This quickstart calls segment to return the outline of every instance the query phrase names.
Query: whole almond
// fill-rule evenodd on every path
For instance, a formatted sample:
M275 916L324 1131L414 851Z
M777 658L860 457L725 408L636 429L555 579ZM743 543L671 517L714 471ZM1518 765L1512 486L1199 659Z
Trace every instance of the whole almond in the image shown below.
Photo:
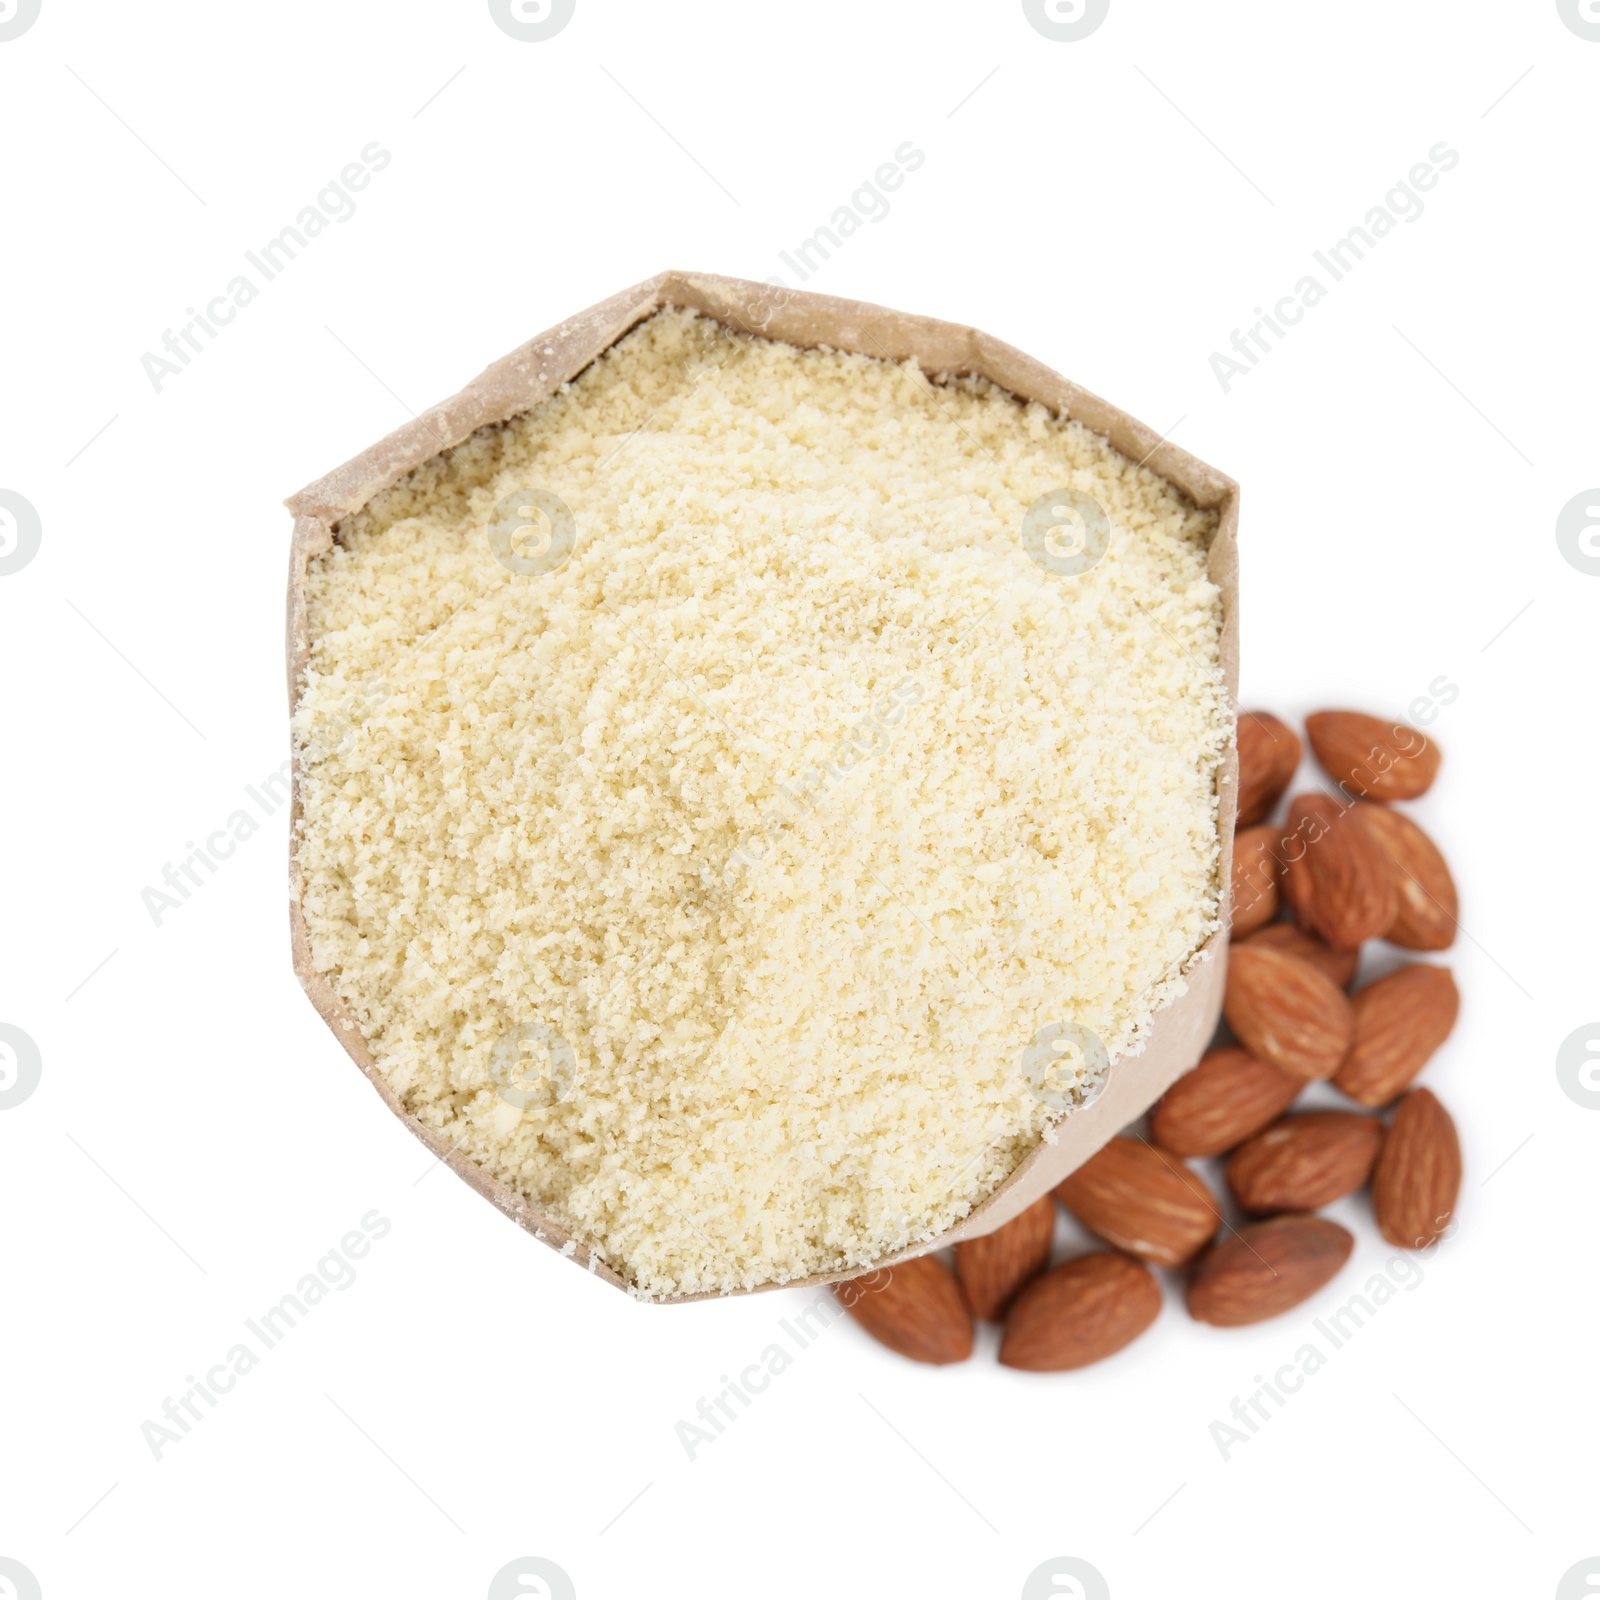
M1454 1121L1428 1089L1414 1089L1400 1102L1386 1136L1373 1177L1373 1207L1380 1231L1388 1242L1402 1248L1422 1248L1442 1236L1453 1212L1461 1181L1461 1155Z
M1047 1194L991 1234L955 1245L955 1273L975 1316L981 1321L998 1322L1018 1290L1043 1269L1050 1255L1056 1214L1054 1201Z
M1356 949L1364 939L1382 936L1394 921L1397 901L1392 868L1376 837L1351 810L1326 794L1304 794L1291 801L1281 851L1295 878L1286 888L1300 923L1333 947L1346 950Z
M1175 1266L1191 1258L1215 1233L1221 1219L1220 1206L1202 1179L1180 1160L1138 1139L1117 1136L1055 1188L1055 1195L1085 1227L1114 1246L1162 1266Z
M1242 828L1261 822L1267 817L1293 778L1302 756L1301 740L1289 727L1271 713L1240 711L1237 722L1237 738L1239 761L1237 825Z
M1269 922L1276 916L1279 904L1278 878L1280 864L1276 854L1282 831L1267 824L1240 829L1235 837L1231 874L1233 907L1232 932L1235 937L1242 937Z
M1459 1011L1459 994L1450 968L1412 962L1357 990L1351 998L1356 1030L1350 1051L1334 1076L1335 1087L1361 1104L1376 1107L1390 1102L1410 1084L1451 1031Z
M1006 1318L999 1355L1000 1364L1028 1371L1061 1371L1083 1367L1118 1352L1149 1327L1159 1314L1163 1294L1153 1273L1141 1263L1117 1252L1105 1251L1076 1257L1035 1279L1021 1291Z
M966 1359L972 1352L974 1341L973 1315L953 1274L935 1255L923 1255L834 1286L835 1296L870 1335L903 1356L930 1364L946 1364Z
M1340 989L1346 989L1354 978L1359 964L1359 950L1335 950L1318 938L1288 922L1271 923L1250 935L1248 941L1251 946L1272 950L1307 961L1321 971Z
M1384 1131L1376 1118L1352 1112L1312 1111L1283 1118L1241 1145L1227 1161L1225 1180L1243 1210L1254 1214L1314 1210L1354 1191L1367 1181L1379 1153Z
M1350 1000L1323 973L1308 962L1248 942L1230 950L1223 1012L1242 1046L1262 1061L1302 1080L1331 1078L1345 1057L1355 1029Z
M1224 1046L1209 1051L1195 1068L1175 1082L1150 1112L1150 1132L1153 1142L1180 1157L1208 1157L1223 1153L1266 1126L1290 1106L1304 1086L1304 1080L1287 1075L1236 1046Z
M1391 720L1346 710L1330 710L1311 715L1306 722L1307 734L1318 761L1349 798L1388 801L1414 798L1427 790L1437 774L1441 759L1438 747L1417 729Z
M1187 1291L1187 1307L1196 1320L1223 1327L1247 1325L1273 1317L1303 1302L1333 1278L1350 1255L1355 1240L1346 1229L1324 1217L1294 1213L1252 1223L1217 1242L1199 1261Z
M1366 828L1373 834L1390 863L1397 897L1396 917L1382 937L1406 949L1429 951L1447 949L1455 939L1459 906L1456 887L1444 857L1430 837L1412 819L1388 807L1364 802L1356 808Z

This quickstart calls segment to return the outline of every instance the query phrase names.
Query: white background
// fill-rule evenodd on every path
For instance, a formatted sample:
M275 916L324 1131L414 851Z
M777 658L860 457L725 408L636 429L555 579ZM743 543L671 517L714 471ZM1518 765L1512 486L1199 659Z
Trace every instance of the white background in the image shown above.
M1595 1553L1596 1114L1562 1093L1553 1067L1559 1043L1600 1011L1594 985L1594 633L1600 581L1561 558L1553 531L1561 506L1598 482L1594 107L1600 55L1546 0L1518 4L1300 6L1119 0L1091 38L1053 43L1019 6L579 2L573 22L546 43L515 42L479 4L44 4L37 23L0 47L4 214L0 483L38 508L41 551L0 585L7 774L0 1018L38 1043L41 1086L0 1118L0 1555L25 1564L45 1596L471 1596L519 1555L558 1562L580 1595L1015 1595L1049 1557L1090 1561L1114 1596L1556 1595L1563 1572ZM1334 1208L1360 1238L1355 1261L1316 1301L1253 1330L1215 1331L1189 1322L1173 1281L1160 1324L1115 1361L1039 1378L997 1368L992 1331L962 1368L919 1368L839 1323L691 1463L673 1426L778 1337L803 1292L669 1310L635 1304L556 1259L440 1169L383 1108L304 1000L289 970L281 810L158 929L140 895L286 757L282 638L288 495L561 318L667 265L800 281L781 262L908 139L927 160L807 285L973 324L1025 348L1243 483L1244 701L1296 717L1329 703L1397 712L1442 676L1460 691L1431 726L1447 760L1419 815L1456 865L1467 934L1449 955L1465 998L1460 1025L1425 1077L1460 1119L1466 1166L1458 1235L1227 1462L1208 1429L1387 1260L1363 1200ZM373 1208L393 1223L348 1290L333 1294L158 1463L140 1429ZM1442 139L1461 161L1285 341L1225 395L1208 362ZM140 362L374 139L393 155L387 171L159 394Z

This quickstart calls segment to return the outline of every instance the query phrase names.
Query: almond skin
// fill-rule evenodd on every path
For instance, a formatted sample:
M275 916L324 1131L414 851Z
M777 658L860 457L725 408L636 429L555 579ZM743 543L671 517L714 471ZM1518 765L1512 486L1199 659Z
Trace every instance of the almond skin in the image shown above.
M1332 1279L1349 1257L1355 1240L1346 1229L1326 1218L1295 1213L1253 1223L1218 1241L1200 1260L1187 1291L1187 1307L1195 1320L1223 1327L1247 1325L1271 1318L1303 1302Z
M1273 920L1279 908L1278 881L1280 866L1276 851L1282 832L1268 824L1241 829L1235 836L1231 873L1232 891L1232 934L1240 938Z
M1389 801L1415 798L1425 792L1435 779L1441 759L1438 747L1417 729L1395 721L1349 710L1328 710L1307 717L1307 734L1317 760L1350 799Z
M1150 1112L1150 1131L1153 1142L1180 1157L1207 1157L1221 1154L1265 1127L1290 1106L1304 1086L1304 1080L1283 1073L1236 1046L1224 1046L1209 1051L1195 1068L1175 1082Z
M1416 1088L1401 1101L1388 1130L1373 1178L1373 1205L1380 1232L1389 1243L1411 1250L1431 1244L1443 1234L1452 1215L1460 1187L1462 1168L1459 1142L1452 1118L1429 1090Z
M1280 901L1294 919L1295 923L1304 930L1309 924L1309 914L1312 886L1302 846L1287 838L1280 838Z
M1000 1364L1028 1371L1064 1371L1086 1366L1118 1352L1149 1327L1161 1311L1162 1293L1154 1274L1143 1264L1117 1252L1105 1251L1076 1257L1034 1280L1021 1291L1006 1319L999 1355Z
M1292 780L1302 757L1302 742L1289 727L1271 713L1240 711L1237 722L1237 739L1239 762L1237 825L1242 828L1262 822L1269 814Z
M1043 1269L1050 1255L1056 1215L1054 1202L1047 1194L989 1235L955 1245L955 1274L977 1320L998 1323L1019 1289Z
M1383 937L1392 943L1411 950L1432 951L1447 949L1455 940L1459 908L1457 890L1445 859L1431 838L1410 818L1387 807L1364 802L1356 808L1366 829L1373 834L1390 863L1397 899L1396 916Z
M956 1278L937 1256L923 1255L833 1287L835 1295L869 1334L902 1356L929 1364L947 1364L967 1359L974 1345L974 1319Z
M1338 951L1288 921L1268 925L1249 936L1249 943L1254 947L1272 950L1307 961L1321 971L1340 989L1347 989L1354 978L1359 964L1359 951Z
M1202 1179L1180 1160L1139 1139L1118 1136L1056 1187L1054 1194L1087 1229L1118 1248L1162 1266L1176 1266L1192 1257L1215 1233L1221 1220L1220 1206Z
M1314 1210L1358 1189L1370 1176L1383 1139L1383 1129L1377 1119L1354 1112L1314 1111L1283 1118L1239 1147L1226 1164L1225 1180L1243 1210L1255 1214Z
M1230 950L1223 1011L1241 1045L1257 1058L1291 1076L1305 1080L1331 1078L1343 1060L1355 1031L1351 1001L1317 968L1294 957L1246 943Z
M1281 853L1294 882L1284 884L1300 924L1337 949L1354 950L1367 938L1381 937L1393 923L1398 906L1393 871L1375 836L1350 809L1326 794L1303 794L1291 802Z
M1450 968L1413 962L1359 989L1351 999L1356 1031L1350 1051L1333 1078L1336 1087L1356 1102L1371 1107L1384 1105L1401 1093L1414 1079L1454 1027L1459 1008L1459 994Z

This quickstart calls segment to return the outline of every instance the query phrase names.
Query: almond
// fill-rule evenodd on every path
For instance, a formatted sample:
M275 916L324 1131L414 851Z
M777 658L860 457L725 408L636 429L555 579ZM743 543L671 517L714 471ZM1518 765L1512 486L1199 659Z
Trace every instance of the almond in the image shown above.
M1378 1119L1354 1112L1313 1111L1285 1117L1237 1148L1226 1165L1225 1180L1243 1210L1254 1214L1314 1210L1358 1189L1371 1174L1384 1134Z
M1161 1311L1162 1293L1154 1274L1141 1263L1117 1252L1092 1253L1065 1262L1023 1288L1006 1319L999 1355L1001 1364L1029 1371L1060 1371L1083 1367L1118 1352L1149 1327Z
M1279 848L1280 856L1280 901L1294 919L1295 923L1303 929L1308 926L1312 887L1303 846L1288 838L1280 836Z
M1448 949L1457 933L1458 895L1448 865L1432 839L1410 818L1388 807L1364 802L1356 808L1365 826L1375 837L1390 864L1397 897L1397 915L1382 937L1407 949L1429 951Z
M1346 989L1355 976L1359 962L1359 951L1337 951L1313 935L1288 922L1272 923L1250 935L1248 942L1253 947L1274 950L1306 961L1320 970L1340 989Z
M1187 1308L1196 1320L1223 1327L1252 1324L1279 1314L1303 1302L1334 1277L1350 1255L1355 1240L1347 1230L1328 1219L1313 1215L1289 1214L1250 1224L1216 1243L1199 1262L1187 1291Z
M1085 1227L1113 1245L1162 1266L1175 1266L1191 1258L1215 1233L1222 1217L1219 1205L1201 1178L1180 1160L1138 1139L1118 1136L1065 1179L1055 1189L1056 1196Z
M1351 999L1356 1031L1350 1051L1333 1078L1336 1088L1365 1106L1380 1106L1392 1100L1410 1084L1454 1027L1459 1008L1459 995L1450 968L1413 962L1359 989Z
M1304 1086L1304 1080L1285 1074L1234 1045L1210 1050L1195 1068L1174 1083L1150 1112L1151 1140L1180 1157L1208 1157L1223 1153L1270 1123L1291 1105Z
M1441 757L1437 746L1414 727L1382 718L1348 710L1329 710L1307 717L1307 734L1318 761L1349 797L1386 801L1414 798L1427 790L1437 774Z
M1240 711L1237 722L1237 739L1239 762L1237 825L1242 828L1261 822L1267 817L1292 780L1302 757L1302 742L1289 727L1271 713Z
M1235 836L1231 873L1232 893L1232 934L1241 937L1271 921L1276 916L1279 903L1277 849L1282 831L1267 824L1241 829Z
M1357 948L1364 939L1382 936L1393 922L1398 905L1392 869L1375 836L1349 808L1325 794L1303 794L1291 802L1281 850L1294 882L1284 885L1300 923L1333 947L1348 950Z
M1223 1011L1239 1041L1252 1055L1290 1075L1305 1080L1331 1077L1345 1057L1355 1028L1350 1000L1321 972L1309 962L1246 942L1230 951Z
M1442 1236L1454 1210L1461 1180L1461 1155L1454 1121L1430 1091L1416 1088L1401 1101L1388 1130L1373 1178L1373 1205L1380 1232L1387 1241L1402 1248L1422 1248Z
M936 1365L962 1361L971 1354L974 1342L974 1319L954 1274L934 1255L924 1255L834 1286L834 1294L866 1331L891 1349L911 1359Z
M1017 1291L1044 1268L1050 1255L1056 1215L1054 1201L1045 1195L1009 1222L985 1236L955 1245L955 1273L975 1316L982 1321L999 1322Z

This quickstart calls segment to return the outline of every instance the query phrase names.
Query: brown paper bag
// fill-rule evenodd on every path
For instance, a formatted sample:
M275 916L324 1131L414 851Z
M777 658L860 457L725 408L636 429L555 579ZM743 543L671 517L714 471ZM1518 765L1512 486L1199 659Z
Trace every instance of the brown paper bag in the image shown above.
M900 361L913 357L928 374L981 375L1015 395L1079 422L1180 489L1199 507L1220 513L1207 570L1222 594L1221 659L1230 698L1238 689L1237 485L1226 476L1162 440L1151 429L1017 350L973 329L845 299L706 274L666 272L618 294L547 331L492 366L458 393L287 500L295 516L288 596L288 671L292 714L310 650L304 587L309 562L331 546L335 525L413 469L483 426L500 423L539 404L643 320L664 307L691 308L746 334ZM1113 1061L1096 1096L1058 1121L1056 1143L1041 1142L997 1190L954 1229L872 1264L880 1267L993 1231L1043 1195L1152 1104L1203 1053L1220 1014L1227 941L1225 928L1198 952L1187 973L1188 991L1156 1015L1143 1052ZM313 969L300 905L303 889L291 837L290 912L294 969L315 1008L396 1116L444 1163L525 1229L616 1287L628 1286L610 1266L404 1110L328 979ZM1237 779L1237 753L1231 747L1219 778L1221 865L1226 925ZM861 1267L798 1281L790 1287L833 1282L872 1270ZM296 767L293 812L296 827L302 814Z

